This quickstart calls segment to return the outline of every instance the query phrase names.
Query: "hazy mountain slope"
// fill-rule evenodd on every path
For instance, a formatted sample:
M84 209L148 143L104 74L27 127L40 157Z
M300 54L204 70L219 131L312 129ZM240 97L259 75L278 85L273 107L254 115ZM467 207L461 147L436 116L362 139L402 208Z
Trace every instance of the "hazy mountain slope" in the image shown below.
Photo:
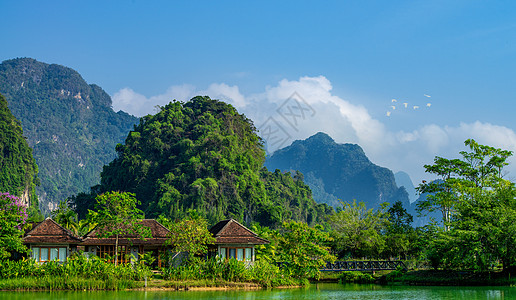
M418 198L419 196L416 191L413 183L409 175L402 171L400 171L394 174L395 180L395 181L398 187L405 187L406 190L408 194L409 199L411 203L415 202Z
M289 146L277 151L266 160L265 166L270 170L278 169L283 170L300 170L305 176L305 181L314 191L314 200L335 206L335 198L349 202L354 199L365 202L368 207L378 207L380 203L385 202L392 203L399 200L408 205L408 195L404 188L397 187L393 173L389 169L377 166L368 159L361 147L355 144L338 144L328 135L320 132L304 140L297 140Z
M48 211L49 203L55 203L79 192L88 191L90 187L98 183L102 167L115 157L115 145L123 141L126 135L137 121L135 117L123 112L114 113L110 96L98 86L87 84L78 72L60 65L43 63L29 58L20 58L4 61L0 66L0 92L5 95L10 109L15 117L20 121L39 168L40 185L37 189L41 208Z

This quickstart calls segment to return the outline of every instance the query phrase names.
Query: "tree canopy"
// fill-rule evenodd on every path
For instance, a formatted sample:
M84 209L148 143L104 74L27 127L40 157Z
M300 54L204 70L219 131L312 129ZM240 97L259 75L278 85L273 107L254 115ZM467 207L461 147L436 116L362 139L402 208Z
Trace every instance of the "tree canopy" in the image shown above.
M65 198L80 192L88 192L91 186L99 183L101 168L115 157L115 145L123 140L139 119L124 112L113 112L110 96L97 85L89 85L78 72L58 64L48 64L28 58L19 58L3 61L0 65L0 91L8 101L11 112L19 120L38 167L41 183L36 189L42 211L47 212ZM17 153L19 159L29 161L26 154L20 149ZM8 140L10 145L13 141L0 138L0 144ZM0 177L0 184L5 181ZM14 148L18 143L12 143Z
M4 96L0 93L0 192L8 193L20 197L22 201L34 208L38 212L38 199L36 195L35 188L39 181L37 176L38 172L38 168L32 154L32 150L29 146L24 136L20 122L12 115L7 102Z
M161 108L157 114L143 117L138 125L128 135L124 144L117 145L116 150L119 156L103 169L100 186L94 188L94 193L98 193L116 190L131 192L142 202L142 208L148 216L153 217L160 215L173 219L180 219L186 216L188 210L195 209L213 224L225 218L233 218L246 223L257 221L270 226L276 226L290 218L311 223L320 221L326 214L332 211L328 206L315 204L309 188L303 183L302 178L279 172L272 173L262 168L265 157L262 143L251 120L238 113L234 107L221 101L198 96L185 103L174 101ZM88 205L88 196L78 195L74 200L79 211Z
M15 251L23 253L27 251L25 245L24 247L22 239L23 233L23 226L27 220L26 206L21 202L19 197L14 196L7 193L0 193L0 259L10 257L10 252Z
M92 223L98 224L96 233L98 237L104 238L116 236L115 249L118 249L119 236L124 235L135 235L142 238L150 237L150 229L140 224L144 216L143 212L136 207L138 201L133 194L124 192L107 192L96 197L95 211L89 211L89 217ZM115 256L115 265L118 263L118 252Z

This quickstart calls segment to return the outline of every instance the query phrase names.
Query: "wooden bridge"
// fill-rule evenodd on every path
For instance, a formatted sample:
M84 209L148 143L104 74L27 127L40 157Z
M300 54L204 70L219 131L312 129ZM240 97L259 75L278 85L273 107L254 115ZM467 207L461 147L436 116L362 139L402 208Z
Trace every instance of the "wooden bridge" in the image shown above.
M400 267L406 269L407 269L405 265L402 261L335 261L334 263L328 262L324 268L320 269L320 271L367 271L390 270L395 270Z

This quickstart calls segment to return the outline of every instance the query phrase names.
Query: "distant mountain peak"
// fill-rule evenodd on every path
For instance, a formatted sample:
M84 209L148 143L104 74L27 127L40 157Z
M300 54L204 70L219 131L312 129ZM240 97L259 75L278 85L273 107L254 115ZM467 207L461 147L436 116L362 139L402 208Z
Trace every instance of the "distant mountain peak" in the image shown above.
M327 134L323 132L319 132L309 137L306 141L313 141L325 143L336 143L333 138L332 138Z
M47 211L60 201L80 192L87 192L91 186L98 184L101 168L116 156L115 146L123 141L138 119L123 112L115 113L111 107L112 101L109 95L99 86L87 83L77 71L61 65L44 63L31 58L17 58L3 61L0 65L0 91L6 98L10 111L21 123L29 146L33 147L33 155L37 163L41 185L36 188L42 210Z
M374 164L370 161L361 147L356 144L338 144L327 133L319 132L304 140L297 140L291 145L277 151L271 156L267 158L265 165L269 170L279 169L284 171L297 170L305 174L305 181L314 192L314 199L334 206L338 205L337 198L347 202L356 200L365 202L368 207L378 207L383 201L392 202L399 200L408 202L408 197L405 190L397 187L392 171Z

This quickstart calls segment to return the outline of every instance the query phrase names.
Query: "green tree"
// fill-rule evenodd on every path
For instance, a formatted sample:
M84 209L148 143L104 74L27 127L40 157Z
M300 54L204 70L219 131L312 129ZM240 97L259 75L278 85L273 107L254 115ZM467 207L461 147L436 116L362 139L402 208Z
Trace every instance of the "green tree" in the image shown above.
M328 218L332 229L332 235L335 241L334 244L335 249L342 255L351 255L352 257L379 256L385 246L385 241L383 237L382 232L385 228L387 224L387 218L386 209L387 203L382 204L379 210L367 209L364 202L357 203L355 199L352 204L343 202L343 208Z
M29 212L33 215L39 214L38 199L35 191L36 185L40 183L37 176L38 172L38 168L32 153L32 149L27 144L21 124L13 115L9 109L7 101L1 93L0 96L0 192L9 193L18 197L29 207Z
M436 231L435 238L429 243L428 252L434 266L459 269L467 268L483 271L493 268L497 261L501 261L505 270L516 265L514 257L516 245L516 237L514 233L516 218L516 205L514 184L504 179L504 168L513 152L479 144L473 140L465 140L465 145L469 147L470 151L460 151L462 159L449 160L440 158L435 160L435 164L431 166L425 166L428 172L436 174L436 170L448 170L439 174L450 174L443 177L439 186L429 198L435 203L447 203L448 213L444 222L443 231ZM431 192L435 183L421 185L419 190ZM428 210L430 206L420 208Z
M60 201L57 209L51 212L52 219L65 228L71 231L77 235L79 232L79 223L78 218L76 213L71 209L66 201Z
M183 219L190 209L195 209L212 224L226 218L233 218L244 223L259 222L264 225L278 227L285 220L291 219L304 221L311 224L319 222L332 210L324 205L315 204L310 190L299 177L295 178L289 173L284 175L279 171L272 173L263 168L265 157L262 142L252 122L229 104L206 97L195 97L186 103L175 101L161 108L157 114L145 116L127 137L124 144L119 144L116 148L118 156L102 172L100 186L92 188L92 194L115 190L133 192L142 202L141 207L148 216L155 217L162 215L174 220ZM89 200L86 195L78 195L75 199L75 209L83 210Z
M95 206L96 211L90 211L89 216L91 223L97 224L97 236L103 238L114 236L116 238L115 247L117 254L118 252L119 235L135 235L140 238L151 237L150 229L144 226L140 222L144 217L143 212L136 207L139 203L134 194L125 192L117 192L113 191L102 194L96 197L97 202ZM118 253L115 257L115 266L118 262Z
M335 261L336 257L331 254L328 244L332 239L328 233L323 231L322 226L309 227L307 223L292 221L283 222L283 226L277 238L278 242L277 249L277 256L279 261L286 263L286 267L292 276L300 278L304 278L313 277L318 278L320 275L320 268L326 265L326 263Z
M177 222L171 222L164 218L160 218L160 222L170 230L170 235L167 244L173 246L176 253L171 259L173 259L182 252L186 252L189 255L205 255L208 250L208 245L214 243L215 239L209 231L208 228L208 223L206 219L201 216L194 210L189 212L189 216Z
M411 252L412 245L416 244L417 235L414 229L411 225L413 221L413 216L409 214L403 206L401 201L396 201L387 211L387 219L388 221L384 235L386 244L384 256L391 256L389 257L397 256L399 257L404 256L406 259L409 252Z
M471 139L465 140L465 145L470 148L470 152L464 151L460 152L462 159L448 159L440 157L435 157L433 165L425 165L425 172L438 176L438 180L428 182L424 182L416 189L421 193L427 193L426 199L418 203L418 212L430 212L438 210L442 213L443 225L445 231L449 230L449 225L454 214L457 203L467 199L471 200L473 195L475 195L477 190L491 189L502 181L503 173L503 168L508 164L507 159L512 155L511 151L499 149L489 146L481 145Z
M274 263L278 262L277 256L278 246L278 238L279 234L278 230L270 228L266 226L262 226L256 223L251 226L252 231L262 238L266 239L270 242L269 244L257 245L255 246L256 256L256 260L264 260L270 263Z
M27 219L26 206L21 202L19 198L8 193L0 193L0 259L4 259L10 257L10 251L14 251L22 253L27 252L27 248L24 245L22 239L23 235L23 231L22 229Z

